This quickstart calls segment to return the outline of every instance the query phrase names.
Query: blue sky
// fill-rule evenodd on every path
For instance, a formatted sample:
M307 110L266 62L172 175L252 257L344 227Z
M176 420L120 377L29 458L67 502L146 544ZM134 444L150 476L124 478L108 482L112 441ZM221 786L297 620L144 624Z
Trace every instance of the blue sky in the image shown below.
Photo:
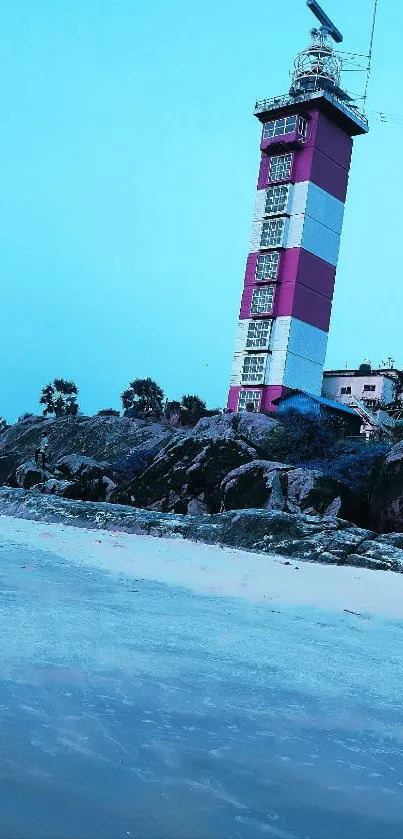
M259 124L252 114L255 99L286 92L294 54L306 45L313 20L303 0L267 4L260 0L141 0L15 0L0 7L0 239L1 271L0 414L11 420L25 411L36 411L40 388L56 375L74 379L79 387L81 407L87 413L119 405L119 395L133 377L151 375L172 399L196 391L213 407L225 404L254 198L259 152ZM370 135L356 140L344 225L326 366L355 365L367 356L377 365L390 354L403 366L401 331L403 284L396 254L401 235L402 168L398 161L403 112L400 33L403 27L403 7L397 0L380 1L368 108L398 114L401 121L371 122ZM367 50L373 0L326 0L326 9L345 34L344 50L359 52ZM364 78L352 72L346 78L350 90L361 92Z

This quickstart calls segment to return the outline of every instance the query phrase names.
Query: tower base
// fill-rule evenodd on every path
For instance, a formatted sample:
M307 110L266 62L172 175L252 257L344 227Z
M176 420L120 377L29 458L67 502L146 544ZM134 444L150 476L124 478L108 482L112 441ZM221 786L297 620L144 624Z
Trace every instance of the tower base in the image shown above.
M292 389L281 385L273 385L263 386L233 386L230 388L227 405L228 410L234 412L245 410L248 404L253 404L255 411L272 411L274 412L278 410L278 405L273 404L273 400L292 392Z

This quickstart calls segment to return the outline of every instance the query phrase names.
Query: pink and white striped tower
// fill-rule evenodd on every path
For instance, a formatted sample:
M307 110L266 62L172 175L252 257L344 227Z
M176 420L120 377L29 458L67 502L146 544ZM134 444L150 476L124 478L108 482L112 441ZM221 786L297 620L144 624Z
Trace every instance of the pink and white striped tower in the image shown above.
M255 410L274 409L273 400L295 388L320 396L339 246L352 150L352 137L369 131L367 121L358 111L351 99L340 87L340 63L328 41L326 31L312 30L312 44L296 58L292 88L288 95L256 103L255 114L263 125L260 147L261 157L254 216L247 260L228 403L230 410L243 410L251 402Z

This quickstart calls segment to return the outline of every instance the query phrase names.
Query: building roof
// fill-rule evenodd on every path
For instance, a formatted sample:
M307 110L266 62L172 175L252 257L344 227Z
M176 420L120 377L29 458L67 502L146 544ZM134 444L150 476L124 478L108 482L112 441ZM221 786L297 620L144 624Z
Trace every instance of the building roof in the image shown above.
M368 372L364 372L358 369L328 370L323 373L324 378L329 377L360 377L381 376L395 380L399 371L395 368L388 368L372 369Z
M299 394L306 396L325 407L355 416L359 418L357 411L350 407L342 403L331 400L324 397L311 394L311 393L300 390L296 390L283 396L278 397L272 400L275 405L289 398Z

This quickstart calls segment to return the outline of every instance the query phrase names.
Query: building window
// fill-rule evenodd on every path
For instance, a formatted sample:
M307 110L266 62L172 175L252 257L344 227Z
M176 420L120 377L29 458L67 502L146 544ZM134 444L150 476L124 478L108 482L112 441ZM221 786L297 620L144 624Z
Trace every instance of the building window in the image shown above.
M238 411L245 411L247 405L252 404L255 412L259 411L261 395L261 390L240 390L238 402Z
M298 133L303 137L301 138L306 139L307 129L307 121L306 119L302 117L298 117Z
M291 116L270 121L264 124L263 131L263 139L267 139L295 132L297 128L297 115Z
M364 385L363 390L365 392L375 392L376 388L376 386L374 385Z
M351 386L347 386L349 387L342 387L341 390L341 395L350 395L351 393Z
M276 280L278 271L280 252L278 251L271 251L271 252L259 255L258 257L256 271L256 281L272 280Z
M269 286L267 287L254 289L253 292L251 306L251 314L269 314L272 312L274 299L275 287L273 286Z
M245 356L242 373L242 383L245 384L263 383L266 363L267 355L256 355L252 354Z
M261 235L260 246L262 248L278 247L282 245L285 223L285 218L276 218L263 222Z
M270 334L271 324L270 320L263 319L261 320L251 321L249 324L246 345L247 349L262 349L267 348Z
M272 186L266 190L265 214L279 214L286 212L287 208L289 191L289 185Z
M275 155L270 158L269 171L269 181L277 181L289 179L291 174L292 157L291 153L280 155Z

